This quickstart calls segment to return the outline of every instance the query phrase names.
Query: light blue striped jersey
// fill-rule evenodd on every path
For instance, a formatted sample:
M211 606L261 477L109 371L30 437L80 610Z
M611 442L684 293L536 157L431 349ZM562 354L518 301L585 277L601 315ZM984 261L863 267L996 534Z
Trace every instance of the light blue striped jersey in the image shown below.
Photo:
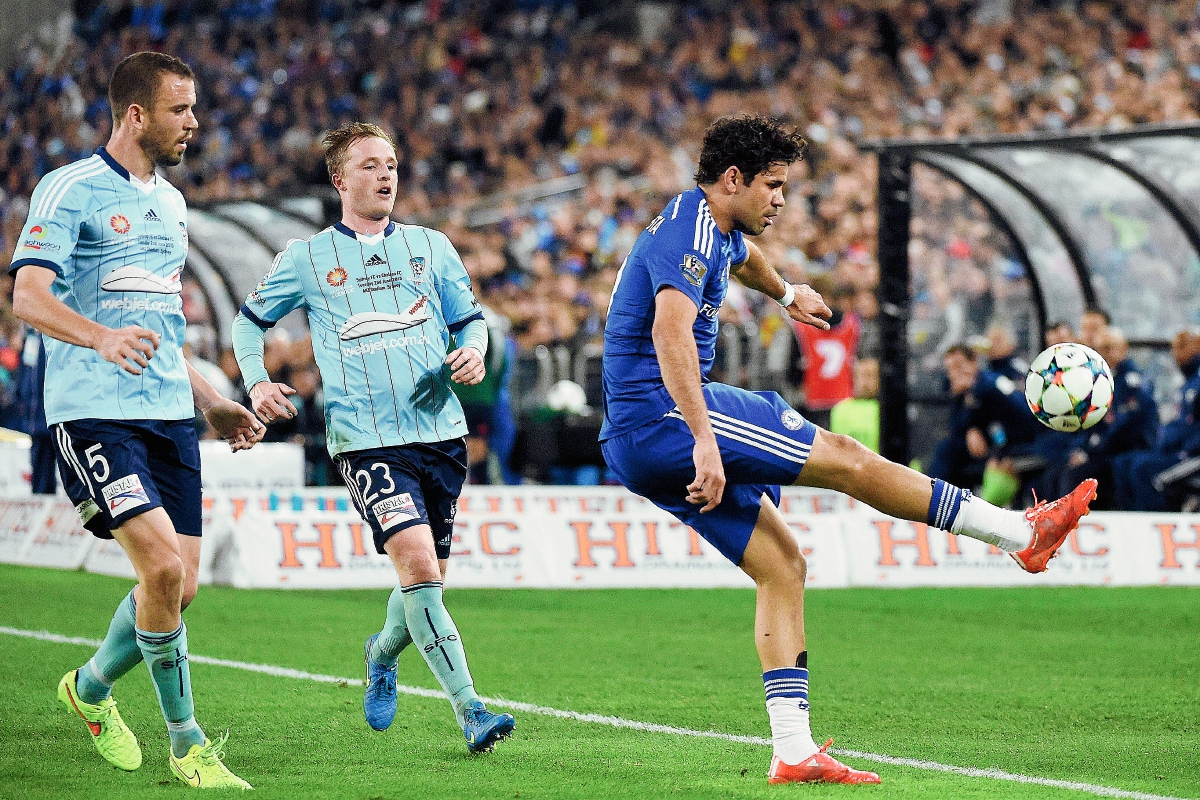
M30 213L12 260L11 273L26 265L46 266L57 274L50 290L73 311L108 327L142 326L160 333L160 346L141 375L132 375L92 350L46 336L47 366L45 401L48 424L81 419L187 419L194 415L192 390L182 349L185 334L180 275L187 256L186 208L183 195L159 175L146 185L135 179L102 148L93 156L50 172L40 180L31 198Z
M445 234L421 227L389 223L384 232L370 236L356 233L340 222L306 240L291 242L243 305L242 314L265 330L295 308L306 308L315 356L323 381L328 446L331 454L419 442L432 443L462 437L468 432L461 406L451 389L444 363L451 336L472 320L484 318L461 259Z

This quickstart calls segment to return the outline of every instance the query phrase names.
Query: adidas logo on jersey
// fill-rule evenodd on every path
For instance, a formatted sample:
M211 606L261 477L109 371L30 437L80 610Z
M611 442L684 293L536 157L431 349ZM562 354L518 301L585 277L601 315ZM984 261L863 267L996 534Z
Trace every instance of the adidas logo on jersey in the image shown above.
M384 265L387 263L379 254L374 254L364 263L364 267Z
M151 222L161 222L161 220L155 212L153 208L150 208L143 217L144 221Z

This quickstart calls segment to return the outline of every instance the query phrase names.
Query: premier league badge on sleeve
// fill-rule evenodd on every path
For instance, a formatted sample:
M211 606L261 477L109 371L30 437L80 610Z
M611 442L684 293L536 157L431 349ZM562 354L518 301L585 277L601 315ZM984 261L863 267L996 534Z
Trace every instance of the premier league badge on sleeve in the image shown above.
M693 285L699 287L702 283L707 270L706 265L696 256L692 254L686 254L680 268L687 281Z

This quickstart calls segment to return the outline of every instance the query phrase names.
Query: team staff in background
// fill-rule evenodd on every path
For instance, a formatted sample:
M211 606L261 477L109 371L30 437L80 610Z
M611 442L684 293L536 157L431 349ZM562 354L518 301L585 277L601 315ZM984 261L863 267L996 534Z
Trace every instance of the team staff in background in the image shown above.
M221 763L227 735L210 742L194 719L186 630L181 614L196 593L201 540L201 475L193 405L236 452L260 441L265 428L248 410L223 398L185 360L180 274L187 255L186 207L182 195L157 172L157 167L179 164L196 129L194 75L186 63L165 54L143 52L126 57L115 69L108 88L114 128L108 143L93 156L49 173L37 185L11 268L15 273L14 312L46 335L45 412L56 441L59 474L86 527L102 538L116 538L132 563L139 582L118 607L103 643L87 664L66 674L58 686L59 698L85 721L100 754L118 768L136 770L142 759L139 743L122 720L110 692L114 681L145 660L170 734L170 771L189 786L251 788Z
M1088 480L1063 499L1022 512L998 509L963 490L886 460L850 438L818 429L772 392L756 393L706 380L714 358L718 314L731 278L778 301L792 319L824 329L831 312L811 287L787 285L748 238L762 233L782 208L789 165L801 157L804 139L768 118L745 116L719 119L706 130L694 189L674 197L639 237L617 277L606 325L603 361L604 415L601 437L605 459L624 485L677 516L743 569L757 584L755 641L761 661L774 746L769 782L878 783L878 775L844 766L816 745L810 733L807 658L803 619L805 561L777 506L780 484L798 484L839 490L885 513L971 536L1007 550L1027 572L1040 572L1087 509L1096 485Z
M442 592L457 499L466 476L466 419L449 381L471 385L483 380L488 331L463 263L445 234L417 226L399 225L389 220L398 189L396 148L387 133L373 124L349 123L324 138L328 172L342 202L342 221L306 240L291 242L248 298L234 324L234 348L256 413L267 423L294 415L290 387L270 380L263 363L265 331L293 309L305 307L325 394L328 445L358 510L372 530L377 551L390 557L400 579L389 600L383 630L365 640L367 679L363 713L376 731L389 728L396 712L396 666L399 653L413 641L446 692L471 752L487 751L515 729L512 715L490 713L476 694L459 634L443 602ZM458 347L447 355L452 335Z

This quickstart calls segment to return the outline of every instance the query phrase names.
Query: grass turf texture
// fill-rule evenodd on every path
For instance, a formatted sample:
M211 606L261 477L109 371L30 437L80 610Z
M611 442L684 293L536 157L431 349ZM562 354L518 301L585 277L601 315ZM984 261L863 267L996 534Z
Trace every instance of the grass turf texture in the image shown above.
M1050 589L1032 590L826 590L807 594L814 733L819 741L834 735L837 747L1181 797L1200 798L1200 590L1180 588ZM402 696L396 722L385 734L369 730L361 715L361 690L192 663L197 718L211 737L232 728L226 763L255 786L257 798L832 797L859 795L895 798L1088 797L1075 791L845 760L883 775L882 787L767 786L768 747L631 730L518 713L517 734L489 755L471 757L445 700ZM567 591L448 589L446 601L464 638L477 689L484 695L695 729L769 737L759 667L751 639L754 595L746 590L645 590ZM139 666L114 689L125 719L143 744L143 768L124 774L99 759L83 728L54 697L59 677L91 656L90 647L0 636L0 798L157 797L189 791L168 774L166 733L145 668ZM192 653L360 678L362 640L381 625L388 591L250 591L204 586L186 616ZM84 573L0 566L0 625L99 639L131 582ZM436 688L435 679L411 647L400 658L399 683Z

